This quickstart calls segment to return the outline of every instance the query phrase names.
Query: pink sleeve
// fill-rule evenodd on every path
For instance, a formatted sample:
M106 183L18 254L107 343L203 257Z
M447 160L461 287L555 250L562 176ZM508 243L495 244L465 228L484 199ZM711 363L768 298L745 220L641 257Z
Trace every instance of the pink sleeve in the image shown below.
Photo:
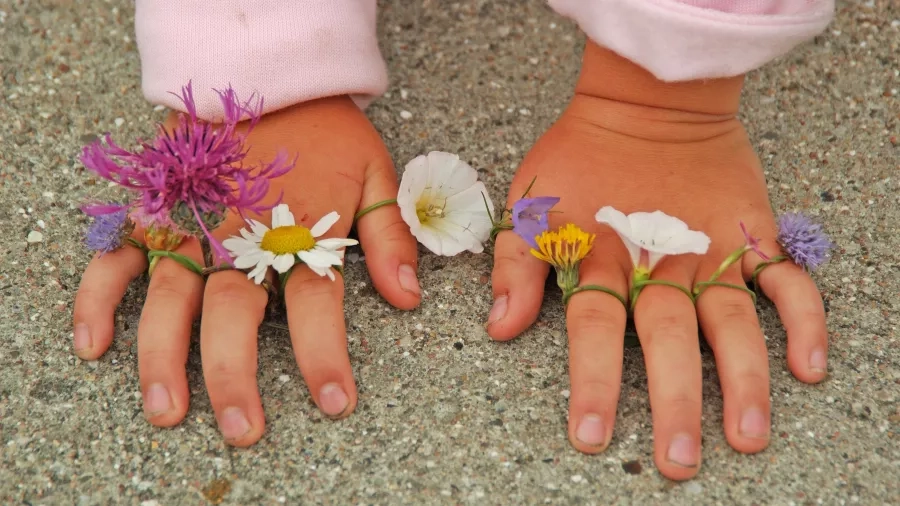
M182 109L181 101L171 94L192 80L199 117L210 120L221 118L222 110L218 97L210 90L226 88L230 83L242 99L255 92L264 97L264 113L313 99L344 94L351 95L362 106L387 88L387 72L376 38L376 0L136 0L136 33L141 62L143 93L149 101L175 109Z
M823 31L833 17L835 0L549 0L550 5L559 13L575 20L592 40L643 67L663 81L678 81L735 76L759 67Z

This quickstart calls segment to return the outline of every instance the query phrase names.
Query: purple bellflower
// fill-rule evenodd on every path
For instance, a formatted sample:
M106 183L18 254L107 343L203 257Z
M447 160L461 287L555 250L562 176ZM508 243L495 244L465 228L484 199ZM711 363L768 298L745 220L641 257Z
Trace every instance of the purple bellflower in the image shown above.
M99 140L84 148L81 159L85 167L106 179L137 192L139 196L131 207L136 219L147 228L172 228L181 234L206 235L214 249L224 258L231 258L227 251L208 232L222 221L226 210L231 210L245 216L246 212L264 212L280 202L280 197L273 203L261 204L270 187L270 180L288 172L297 160L289 161L285 152L280 153L268 165L252 166L243 164L249 150L245 143L248 134L260 119L263 99L240 102L231 86L223 91L215 90L223 104L224 116L222 123L217 125L198 119L191 84L187 84L179 96L188 113L179 116L178 125L168 132L161 125L157 136L152 142L140 142L138 150L131 152L116 145L107 133L104 146ZM242 119L248 119L248 128L239 133L236 126Z
M829 256L829 250L834 246L822 229L821 225L812 221L809 217L799 213L789 213L781 216L778 221L778 234L777 239L789 257L799 266L808 271L814 270L823 264Z
M539 249L535 238L549 229L548 216L550 209L558 203L560 199L559 197L536 197L534 198L523 198L519 200L513 205L511 215L512 215L513 231L522 238L534 249Z
M102 255L113 251L122 247L134 228L134 224L128 217L128 210L120 205L110 204L106 205L87 206L82 210L87 214L94 217L93 223L89 226L85 234L85 245L91 250L96 251Z

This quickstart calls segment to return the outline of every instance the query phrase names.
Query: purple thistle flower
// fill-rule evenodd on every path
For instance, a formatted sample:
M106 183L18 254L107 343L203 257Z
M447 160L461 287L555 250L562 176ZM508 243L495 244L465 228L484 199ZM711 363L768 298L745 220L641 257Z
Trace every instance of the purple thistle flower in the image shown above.
M559 202L560 197L538 197L534 198L524 198L519 200L513 205L511 213L512 215L513 231L527 242L532 248L537 249L536 237L548 230L549 226L548 219L548 213L551 208Z
M778 223L779 230L777 239L788 255L797 265L808 271L814 270L824 263L828 258L830 249L834 246L822 229L821 225L813 222L809 217L799 213L787 213L780 217Z
M83 209L86 214L94 216L94 220L85 233L85 244L89 249L103 254L111 252L123 246L127 238L133 230L134 225L128 218L128 211L126 207L111 204L107 206L91 206ZM118 210L97 214L91 214L102 207L104 211L117 206Z
M208 237L213 248L225 258L230 258L226 250L210 235L209 228L214 228L224 217L225 210L230 209L244 216L248 212L259 213L271 209L281 198L270 204L261 203L268 193L271 179L287 173L294 165L282 151L272 162L263 166L245 166L243 162L247 155L246 138L259 119L262 109L262 98L253 104L255 95L245 102L240 102L231 86L224 91L215 90L224 106L223 124L215 125L198 119L191 84L187 83L179 97L187 110L187 115L180 115L178 124L170 133L161 126L153 143L141 142L138 150L131 152L116 145L107 133L104 146L99 140L84 148L81 160L86 167L102 177L139 193L134 206L142 224L155 223L165 226L173 223L183 230L193 234L203 233ZM235 129L241 119L249 119L248 128L239 134Z
M760 240L751 236L744 223L741 221L739 223L746 242L746 247L753 251L764 261L768 261L770 257L760 250L759 245Z

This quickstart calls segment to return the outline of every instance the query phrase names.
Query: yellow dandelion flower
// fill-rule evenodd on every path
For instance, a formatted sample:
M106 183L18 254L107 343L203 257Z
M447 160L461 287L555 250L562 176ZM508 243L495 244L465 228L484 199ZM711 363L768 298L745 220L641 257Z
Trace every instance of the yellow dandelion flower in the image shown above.
M531 249L531 253L537 258L548 263L554 267L557 273L557 283L564 292L571 290L578 286L579 276L579 266L582 260L590 253L596 236L582 230L574 224L569 223L554 231L547 230L536 238L538 249Z

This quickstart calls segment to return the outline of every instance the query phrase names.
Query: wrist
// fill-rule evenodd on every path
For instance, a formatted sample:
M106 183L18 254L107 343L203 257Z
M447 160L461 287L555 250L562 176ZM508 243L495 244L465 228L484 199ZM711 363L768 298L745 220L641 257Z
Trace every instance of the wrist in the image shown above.
M580 75L576 87L576 95L580 95L652 108L707 115L732 117L737 115L744 75L726 78L672 82L661 81L638 65L608 49L604 48L589 40L585 47Z

